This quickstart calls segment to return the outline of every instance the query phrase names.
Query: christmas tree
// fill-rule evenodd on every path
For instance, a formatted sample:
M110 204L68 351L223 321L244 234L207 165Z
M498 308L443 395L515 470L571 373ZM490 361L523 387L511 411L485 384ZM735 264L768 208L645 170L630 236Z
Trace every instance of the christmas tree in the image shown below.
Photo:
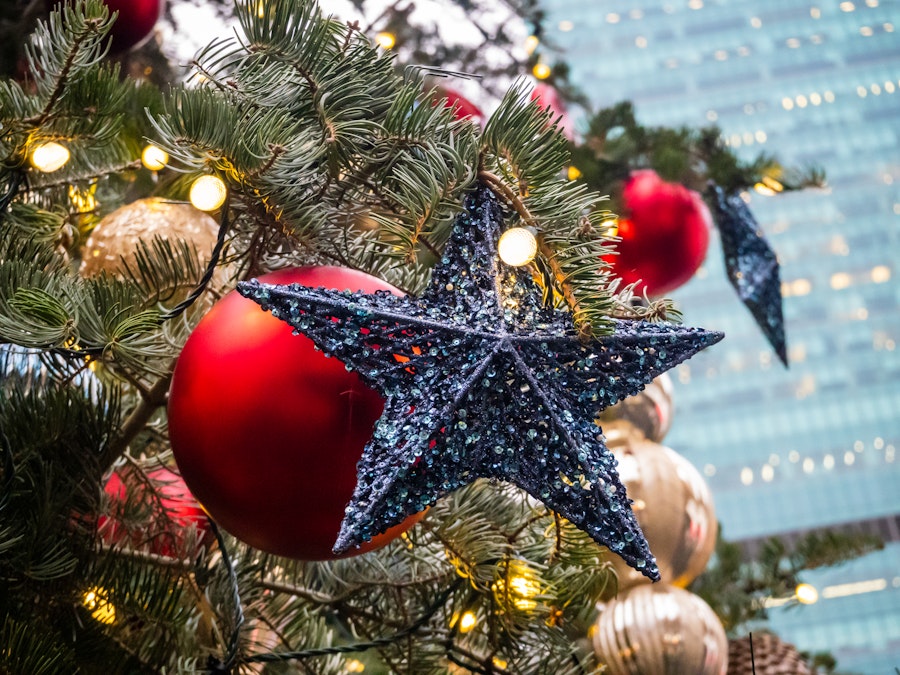
M2 672L463 672L584 673L598 666L586 638L598 602L615 594L613 560L620 556L645 577L659 577L594 416L722 336L670 323L679 316L667 300L646 301L609 272L615 226L600 195L571 177L569 146L552 111L542 109L522 82L508 91L482 130L427 86L428 68L402 68L355 25L324 17L312 2L239 2L237 38L214 43L197 55L194 82L167 90L124 76L106 53L113 17L99 0L61 6L39 25L24 50L24 75L0 84L0 343L2 354L0 541ZM267 315L235 288L284 320Z

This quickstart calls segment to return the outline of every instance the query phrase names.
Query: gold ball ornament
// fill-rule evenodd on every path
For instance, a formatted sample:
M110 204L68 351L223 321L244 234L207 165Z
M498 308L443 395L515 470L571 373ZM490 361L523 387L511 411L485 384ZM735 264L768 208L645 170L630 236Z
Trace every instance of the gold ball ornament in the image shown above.
M724 629L712 609L699 597L685 590L660 582L636 586L622 593L614 600L604 606L595 624L593 638L595 653L598 659L607 666L606 672L615 675L726 675L728 644Z
M197 251L201 264L207 265L216 242L219 226L212 217L190 205L171 202L158 198L148 198L135 201L116 210L104 217L93 230L84 247L80 272L85 276L95 276L104 271L112 275L119 276L124 274L126 262L134 270L139 242L143 240L148 246L156 236L174 243L180 239L192 245Z
M775 635L767 633L754 633L752 637L752 658L751 654L750 637L729 640L728 675L768 675L812 675L812 671L794 646L781 640Z
M672 388L672 381L668 374L664 373L652 381L638 394L626 398L603 411L600 417L601 425L605 429L609 423L620 421L628 422L635 426L650 441L661 442L671 427L673 411Z
M608 445L618 461L618 471L629 498L633 500L632 508L657 562L663 582L684 588L704 570L715 548L718 527L711 493L704 479L693 465L672 449L646 439L630 425L622 424L604 428ZM622 588L650 581L627 565L617 556L611 556Z

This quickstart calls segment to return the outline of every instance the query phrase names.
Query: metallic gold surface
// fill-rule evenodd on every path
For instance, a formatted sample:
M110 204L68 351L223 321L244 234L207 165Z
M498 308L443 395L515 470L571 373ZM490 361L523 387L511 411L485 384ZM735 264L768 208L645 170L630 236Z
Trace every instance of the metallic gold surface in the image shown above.
M727 667L728 645L723 627L710 607L699 597L687 591L660 582L653 584L643 584L622 592L616 599L604 606L597 620L593 637L595 652L599 660L606 665L609 675L725 675Z
M110 274L122 276L125 262L134 268L135 255L140 239L149 245L156 236L174 242L180 239L188 242L196 248L202 265L207 263L217 238L218 224L213 218L188 204L171 202L157 198L149 198L135 201L116 210L104 217L93 230L84 247L81 273L85 276L94 276L105 270Z
M608 444L619 462L619 473L629 498L633 501L633 510L658 564L663 582L683 588L703 571L715 548L718 527L711 493L701 474L684 458L669 448L646 439L630 425L622 423L606 429ZM616 556L611 554L622 589L648 580L640 574L635 572Z

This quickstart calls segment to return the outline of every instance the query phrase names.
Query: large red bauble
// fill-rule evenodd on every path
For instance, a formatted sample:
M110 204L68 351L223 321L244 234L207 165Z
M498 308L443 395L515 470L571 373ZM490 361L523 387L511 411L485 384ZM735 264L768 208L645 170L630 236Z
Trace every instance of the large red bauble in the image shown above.
M709 244L709 233L712 222L710 213L699 194L679 184L664 182L653 170L640 170L632 173L624 187L622 196L623 217L619 219L617 253L606 258L613 265L613 273L627 283L639 282L636 287L637 292L657 296L670 292L690 279L703 262Z
M104 0L111 14L118 11L117 17L111 29L110 34L112 40L110 50L111 54L118 54L138 46L149 37L162 14L165 6L165 0Z
M212 538L206 514L178 474L163 466L146 471L146 477L158 485L156 495L142 494L137 496L138 500L149 505L146 522L126 524L119 519L119 510L128 497L128 490L137 486L147 492L151 489L149 485L122 476L119 472L113 472L103 488L110 501L111 517L101 516L98 520L98 529L103 540L109 544L115 544L127 539L136 548L147 547L151 553L169 557L191 557L199 551L185 550L188 540L186 529L194 527L197 537L191 540L203 547ZM160 508L165 511L166 519L152 518L149 514Z
M216 304L193 331L179 356L170 391L168 418L171 445L182 476L205 509L225 530L252 546L274 554L304 560L335 559L332 550L343 516L356 484L356 465L383 409L383 399L340 362L314 349L311 339L293 333L291 327L233 291ZM260 277L263 282L275 284L299 283L307 286L368 292L383 290L398 291L381 280L357 271L332 267L313 267L284 270ZM416 515L353 552L359 553L384 545L414 524Z

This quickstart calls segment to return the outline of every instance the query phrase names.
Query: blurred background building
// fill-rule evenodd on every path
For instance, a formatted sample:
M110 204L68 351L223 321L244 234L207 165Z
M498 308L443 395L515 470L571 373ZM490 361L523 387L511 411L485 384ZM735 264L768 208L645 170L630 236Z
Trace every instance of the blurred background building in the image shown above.
M769 535L792 536L823 527L851 527L877 533L887 542L885 550L831 570L807 575L820 594L813 606L772 610L772 628L805 651L831 650L843 672L892 673L900 664L900 462L895 458L900 439L900 150L900 4L895 0L639 0L635 1L543 0L548 12L546 41L563 46L573 82L599 107L630 99L645 125L719 125L731 146L749 154L774 153L787 165L818 164L827 171L828 188L787 195L751 194L751 207L780 258L791 367L785 371L726 280L719 243L714 236L706 263L694 280L674 294L689 324L726 331L726 341L675 371L676 420L666 442L689 459L708 477L726 537L752 549Z

